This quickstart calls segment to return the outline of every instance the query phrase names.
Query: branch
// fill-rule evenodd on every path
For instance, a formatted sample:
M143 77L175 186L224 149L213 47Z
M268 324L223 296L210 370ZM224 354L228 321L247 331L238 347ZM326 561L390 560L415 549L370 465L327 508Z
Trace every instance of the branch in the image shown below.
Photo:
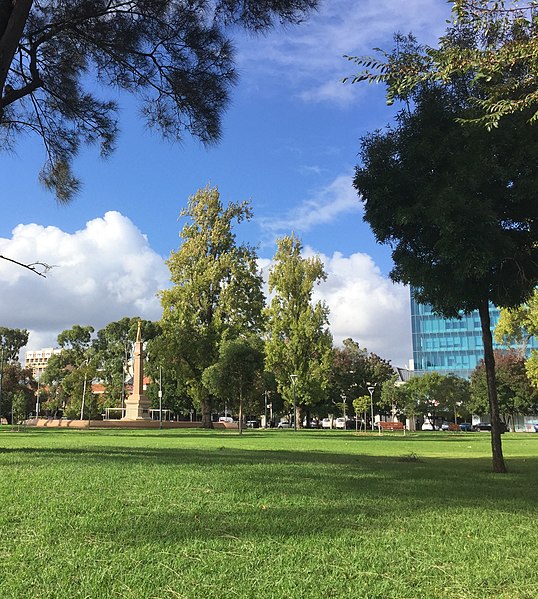
M50 265L46 263L42 262L37 262L26 264L20 262L2 255L0 255L0 258L18 265L29 270L40 276L46 279L46 274L53 268L58 266L56 265Z

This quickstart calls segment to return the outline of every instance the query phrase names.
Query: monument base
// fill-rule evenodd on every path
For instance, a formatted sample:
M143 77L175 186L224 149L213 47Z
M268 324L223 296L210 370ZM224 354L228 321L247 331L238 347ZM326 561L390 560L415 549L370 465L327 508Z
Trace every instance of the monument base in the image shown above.
M127 420L131 421L136 420L151 420L150 409L150 401L143 395L137 397L129 396L125 403L125 416L120 420Z

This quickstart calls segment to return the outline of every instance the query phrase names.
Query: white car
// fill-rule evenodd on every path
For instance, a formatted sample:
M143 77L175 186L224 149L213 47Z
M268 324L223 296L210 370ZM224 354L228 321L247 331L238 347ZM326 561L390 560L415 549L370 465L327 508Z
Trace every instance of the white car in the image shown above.
M335 428L338 429L346 429L346 419L342 417L340 417L335 420Z
M331 429L332 427L332 420L329 418L323 418L321 422L321 428L326 429Z

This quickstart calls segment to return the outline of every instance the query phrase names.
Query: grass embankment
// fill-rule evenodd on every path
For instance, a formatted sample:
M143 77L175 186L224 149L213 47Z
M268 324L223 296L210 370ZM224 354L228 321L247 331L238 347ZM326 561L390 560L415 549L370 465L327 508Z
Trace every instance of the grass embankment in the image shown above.
M236 432L190 430L162 431L8 431L0 429L0 593L3 598L220 598L236 597L277 598L529 598L536 597L538 466L538 435L503 435L509 474L492 474L488 433L423 433L356 436L353 432L319 431L249 431L240 438Z

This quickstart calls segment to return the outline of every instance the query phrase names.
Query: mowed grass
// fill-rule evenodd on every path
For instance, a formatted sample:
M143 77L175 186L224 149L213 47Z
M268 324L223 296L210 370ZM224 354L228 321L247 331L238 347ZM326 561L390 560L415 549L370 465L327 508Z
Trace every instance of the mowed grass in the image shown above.
M241 437L230 431L175 430L155 431L63 431L29 430L12 433L4 426L0 431L0 597L5 598L266 598L537 598L538 530L538 434L505 434L502 441L510 473L496 476L491 470L489 434L477 433L356 434L351 431L248 431Z

